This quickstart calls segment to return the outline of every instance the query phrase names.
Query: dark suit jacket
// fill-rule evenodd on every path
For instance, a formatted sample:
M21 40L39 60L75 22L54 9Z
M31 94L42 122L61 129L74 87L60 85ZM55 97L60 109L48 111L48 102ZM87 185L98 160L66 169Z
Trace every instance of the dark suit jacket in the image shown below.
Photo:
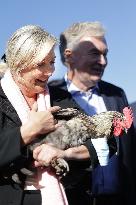
M132 127L128 132L128 134L116 139L119 152L120 164L120 169L121 177L120 181L121 187L121 193L123 193L123 197L127 199L130 197L134 190L134 169L135 153L134 154L135 146L135 135L133 125ZM99 87L100 95L102 96L107 109L108 110L117 111L122 112L123 108L129 105L128 104L124 91L120 88L116 86L106 82L102 81L99 82ZM62 108L73 107L78 108L82 110L82 108L75 102L70 93L68 93L65 81L62 79L63 80L53 81L49 83L49 87L52 103L53 106L58 105L62 107ZM83 189L80 193L82 192L83 194L83 190L91 188L90 178L85 177L85 173L87 176L87 167L89 164L89 162L76 162L74 161L73 165L72 163L71 175L69 174L65 179L65 181L68 176L68 180L71 183L68 187L66 182L66 190L69 190L73 188L78 189L78 187L82 187L83 185ZM91 158L90 165L93 159L94 161L96 158L94 151L92 153L92 147L93 149L90 139L86 144L87 147L90 153ZM79 181L77 180L78 184L72 184L71 179L72 172L73 172L77 173L75 175L77 179L79 173ZM83 177L80 171L84 169L84 172ZM81 202L85 204L83 199L80 199ZM77 198L80 198L80 194L78 194ZM88 174L88 177L92 175ZM72 193L71 195L68 197L72 197ZM86 180L82 180L82 178L84 179Z
M23 196L23 184L19 185L15 183L11 180L11 177L14 172L18 173L21 167L24 167L27 163L28 162L27 149L25 148L21 149L21 135L20 130L21 122L15 110L10 103L4 93L0 84L0 204L3 205L21 205L21 201ZM24 180L24 176L19 173L19 174L21 178L23 182Z

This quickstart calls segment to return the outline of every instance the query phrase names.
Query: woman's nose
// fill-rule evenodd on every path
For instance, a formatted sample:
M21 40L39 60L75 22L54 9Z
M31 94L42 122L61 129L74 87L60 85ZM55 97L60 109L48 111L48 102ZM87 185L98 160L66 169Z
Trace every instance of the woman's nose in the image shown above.
M49 67L45 69L44 74L45 75L49 77L52 75L55 70L55 67L53 66L49 66Z
M53 72L50 72L45 75L48 75L48 77L52 76Z

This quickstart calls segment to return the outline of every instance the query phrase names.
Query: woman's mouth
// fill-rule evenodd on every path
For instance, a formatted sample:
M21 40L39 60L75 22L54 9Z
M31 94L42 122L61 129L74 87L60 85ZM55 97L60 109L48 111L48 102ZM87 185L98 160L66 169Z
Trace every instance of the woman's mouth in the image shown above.
M44 86L46 85L47 81L48 80L44 80L36 79L36 81L35 81L37 85Z

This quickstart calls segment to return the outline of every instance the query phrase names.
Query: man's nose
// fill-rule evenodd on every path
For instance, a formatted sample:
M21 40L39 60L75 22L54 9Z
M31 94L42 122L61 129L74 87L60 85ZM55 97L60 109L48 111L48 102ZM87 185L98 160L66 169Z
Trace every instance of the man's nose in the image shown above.
M99 60L99 63L102 65L106 65L107 63L107 61L104 55L102 53Z

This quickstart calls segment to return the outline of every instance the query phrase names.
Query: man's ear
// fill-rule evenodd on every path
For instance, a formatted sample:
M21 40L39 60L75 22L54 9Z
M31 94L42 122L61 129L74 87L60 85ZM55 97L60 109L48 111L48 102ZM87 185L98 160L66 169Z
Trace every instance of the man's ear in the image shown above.
M71 50L67 48L66 48L64 52L65 62L66 63L69 65L71 65L72 61L73 63L72 57L73 59L72 54L72 50Z
M65 58L67 58L71 57L72 51L71 50L67 48L66 50L65 48L64 54Z

